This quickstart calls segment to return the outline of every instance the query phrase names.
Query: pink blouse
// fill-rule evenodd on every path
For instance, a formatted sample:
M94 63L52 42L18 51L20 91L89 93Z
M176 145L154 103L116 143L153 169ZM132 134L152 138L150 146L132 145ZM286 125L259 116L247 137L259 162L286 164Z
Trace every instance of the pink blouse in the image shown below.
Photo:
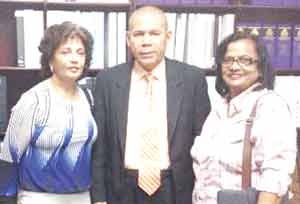
M193 204L217 204L216 200L217 192L221 189L241 189L241 167L243 146L243 142L245 131L245 122L258 99L258 104L252 130L251 140L254 144L252 152L252 186L261 191L276 193L281 196L286 193L290 180L290 173L294 170L296 151L296 126L287 104L282 98L272 91L264 89L257 91L253 91L253 87L250 88L231 100L229 103L224 99L213 105L212 110L207 119L203 127L201 135L197 136L192 147L191 152L193 160L193 167L196 178L193 194Z

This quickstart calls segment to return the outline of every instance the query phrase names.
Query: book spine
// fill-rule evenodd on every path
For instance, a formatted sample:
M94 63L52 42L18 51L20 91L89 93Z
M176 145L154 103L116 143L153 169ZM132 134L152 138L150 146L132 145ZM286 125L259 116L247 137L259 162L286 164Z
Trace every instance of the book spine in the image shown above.
M0 131L3 132L4 132L7 124L7 90L7 81L5 76L4 75L0 75Z
M278 25L278 29L277 30L278 32L276 40L276 45L277 43L276 50L276 68L283 69L287 69L291 68L291 57L292 43L291 36L292 32L291 25L287 24L281 24L283 25Z
M17 45L17 65L20 67L24 67L25 65L24 48L24 18L21 16L16 16L16 27Z
M272 24L265 24L261 26L263 27L262 28L261 35L260 37L266 48L270 58L272 67L276 67L276 61L275 63L276 55L275 51L276 39L276 25Z
M292 65L293 69L295 69L300 70L300 25L295 25L293 31L293 40L292 44L293 48L292 61Z

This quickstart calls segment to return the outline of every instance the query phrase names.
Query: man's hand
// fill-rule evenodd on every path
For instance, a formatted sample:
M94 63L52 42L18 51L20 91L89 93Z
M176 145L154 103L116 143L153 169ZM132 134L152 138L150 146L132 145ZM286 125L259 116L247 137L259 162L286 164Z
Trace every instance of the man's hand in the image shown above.
M259 196L257 204L279 204L280 202L280 197L273 193L267 192L263 192L262 190L259 194Z

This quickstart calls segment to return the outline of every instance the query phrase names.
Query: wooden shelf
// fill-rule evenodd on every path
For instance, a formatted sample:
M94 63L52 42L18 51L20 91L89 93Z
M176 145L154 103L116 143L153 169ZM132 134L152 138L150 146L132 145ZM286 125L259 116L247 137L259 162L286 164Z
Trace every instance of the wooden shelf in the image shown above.
M24 9L34 9L43 10L44 6L44 1L42 0L36 0L26 1L16 0L10 1L0 0L1 7L1 11L3 8L3 10L7 9L11 10Z
M20 9L47 10L55 9L58 10L71 10L90 11L88 10L95 11L103 11L107 10L112 11L120 11L126 9L130 9L131 7L131 1L129 0L73 0L27 0L24 1L20 0L14 0L10 1L6 0L0 0L1 8L6 9L13 9L15 10Z
M237 22L242 21L262 22L267 23L267 22L286 23L291 23L296 22L300 23L300 7L288 8L290 7L260 7L248 6L245 6L237 8L236 12L237 16Z
M72 4L84 5L86 4L103 5L129 5L131 4L131 0L0 0L0 3L19 4L65 4L63 5Z
M125 7L128 11L131 7L131 3L130 0L104 0L100 1L94 0L69 0L65 1L59 0L48 0L46 5L46 9L53 10L51 9L60 10L70 10L91 11L123 11Z
M39 68L28 68L24 67L12 66L0 66L0 74L2 70L3 71L10 71L8 70L15 71L38 71L41 69Z
M30 69L22 67L14 67L4 66L0 66L0 74L14 73L29 72L33 72L37 73L40 72L40 69ZM283 69L285 68L279 69L278 68L275 70L275 74L279 76L289 76L291 75L300 76L300 68L296 69L297 68L291 69ZM99 69L92 68L94 69L89 69L88 74L86 75L91 76L96 76L96 75L100 69L101 71L100 67ZM214 69L204 69L207 75L210 76L215 76L216 74Z
M254 12L255 13L260 12L260 16L262 14L268 13L266 14L274 13L282 15L285 15L285 13L294 13L300 15L300 6L293 6L295 7L287 6L271 6L243 5L230 4L226 5L212 5L214 4L209 5L203 4L204 5L199 4L181 5L171 5L165 4L163 5L159 5L159 7L169 12L185 12L192 13L199 12L220 13L220 14L225 13L236 13L245 12L250 13ZM144 5L146 4L138 4L135 6L139 7ZM152 4L155 5L157 4ZM259 16L254 16L257 17Z

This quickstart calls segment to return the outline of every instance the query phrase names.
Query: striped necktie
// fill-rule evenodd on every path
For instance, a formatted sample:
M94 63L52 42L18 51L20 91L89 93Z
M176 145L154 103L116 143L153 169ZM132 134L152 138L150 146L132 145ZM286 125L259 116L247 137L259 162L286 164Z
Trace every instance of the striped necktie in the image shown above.
M155 79L153 75L149 74L146 75L147 87L146 93L147 99L148 104L147 105L146 124L140 139L140 161L138 183L139 187L145 192L149 195L151 195L155 193L161 184L160 177L160 168L159 164L160 158L159 139L158 135L158 130L155 126L155 110L153 98L153 82Z

